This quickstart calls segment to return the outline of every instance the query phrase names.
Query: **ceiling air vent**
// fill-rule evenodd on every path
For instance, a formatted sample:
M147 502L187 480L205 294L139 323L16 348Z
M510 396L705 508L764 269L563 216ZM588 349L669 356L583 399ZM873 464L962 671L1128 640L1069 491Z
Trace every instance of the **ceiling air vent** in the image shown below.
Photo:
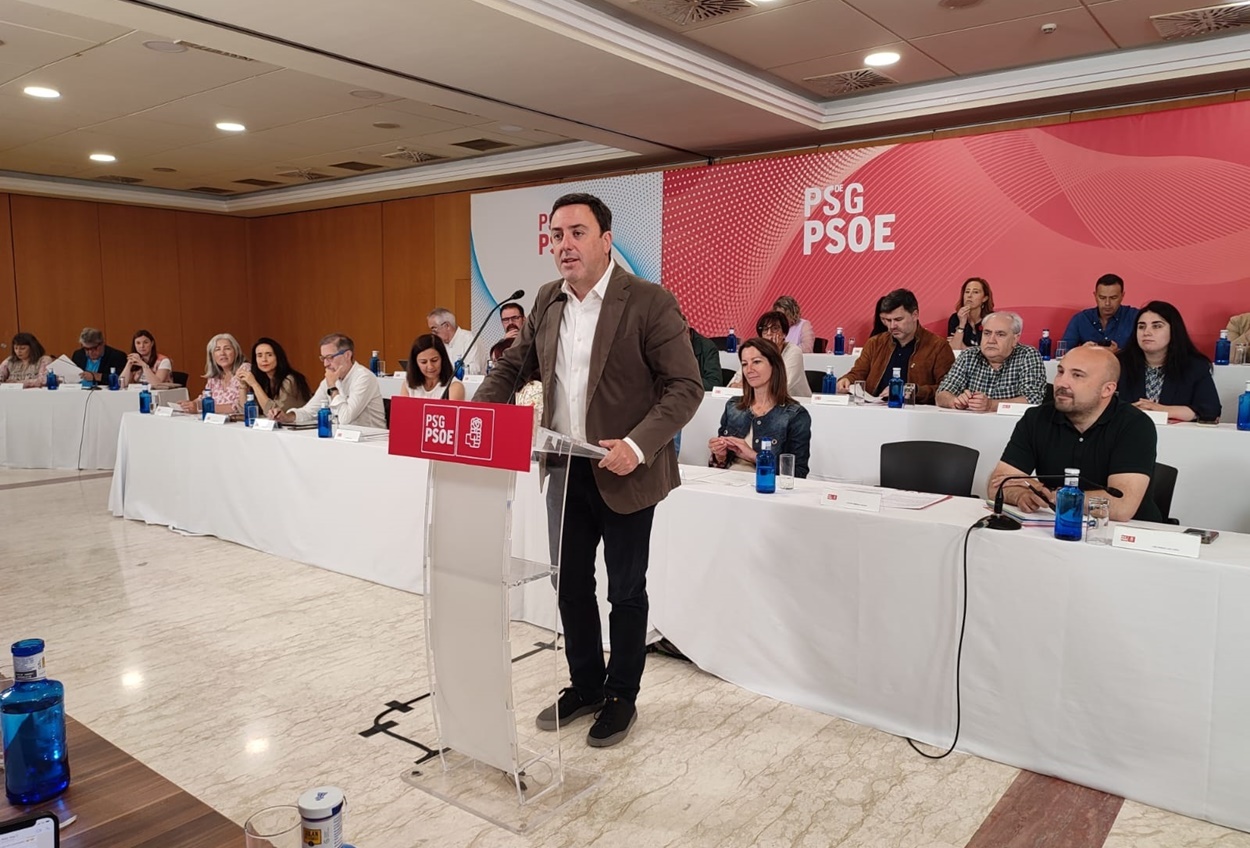
M393 153L382 154L381 158L393 160L400 160L407 163L418 164L438 160L444 158L436 155L425 152L404 147L398 147Z
M810 77L803 80L804 84L821 95L828 97L843 95L894 84L895 80L874 69L862 69Z
M183 46L190 49L213 54L228 58L249 62L255 61L254 59L242 55L220 50L185 40L176 40L172 43Z
M277 176L295 179L301 179L307 181L316 181L330 178L330 175L325 174L305 169L296 169L291 171L281 172Z
M654 15L682 26L699 23L731 15L738 12L754 8L753 4L745 0L634 0L634 4Z
M236 183L252 186L260 188L264 188L282 185L282 182L256 178L249 178L233 181Z
M1152 16L1151 20L1163 40L1174 40L1191 37L1207 35L1250 26L1250 2L1238 2L1161 15Z
M189 191L216 195L233 194L232 190L206 186L190 188Z
M506 143L483 138L479 138L463 142L454 143L454 146L461 147L481 152L490 151L515 146L509 143Z
M382 168L383 166L375 164L366 163L355 161L348 161L330 165L330 167L358 172L362 172Z
M96 180L114 183L130 185L144 182L141 178L118 175L103 175L95 178Z

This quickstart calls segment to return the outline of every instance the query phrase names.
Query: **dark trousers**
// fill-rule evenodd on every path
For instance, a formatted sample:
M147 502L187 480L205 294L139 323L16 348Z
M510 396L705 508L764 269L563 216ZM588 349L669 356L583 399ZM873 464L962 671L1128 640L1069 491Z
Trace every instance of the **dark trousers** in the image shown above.
M629 514L617 514L605 504L596 485L590 459L573 458L569 462L564 518L558 601L565 634L565 645L572 687L587 698L597 698L602 692L633 704L638 693L645 661L647 624L649 605L646 589L646 574L654 506ZM608 578L610 656L605 668L602 646L602 630L596 594L595 568L597 549L602 538Z

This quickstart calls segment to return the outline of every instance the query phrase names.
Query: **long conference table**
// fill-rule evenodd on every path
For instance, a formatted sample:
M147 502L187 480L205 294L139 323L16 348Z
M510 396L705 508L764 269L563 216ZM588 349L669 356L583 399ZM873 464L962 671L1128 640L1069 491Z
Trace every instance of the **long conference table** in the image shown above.
M43 389L0 389L0 466L20 468L73 469L89 470L114 468L121 419L126 412L137 411L139 404L139 391L85 390L69 383L54 391ZM186 388L178 388L153 392L153 402L158 405L188 399Z
M1242 729L1250 701L1250 537L1226 532L1196 560L1057 541L1042 529L1013 532L972 531L968 551L968 619L963 658L961 750L1232 827L1250 830L1250 735ZM756 495L749 474L686 466L683 483L656 512L649 576L652 624L706 670L752 691L940 746L948 745L954 729L954 654L960 608L964 533L986 510L977 499L951 499L920 511L845 512L821 505L822 483L799 480L794 492ZM405 590L419 592L428 463L387 455L385 443L320 440L308 432L253 432L242 427L129 414L123 418L109 506L113 514L231 541ZM519 501L537 497L521 475ZM536 515L540 506L520 503L522 515Z

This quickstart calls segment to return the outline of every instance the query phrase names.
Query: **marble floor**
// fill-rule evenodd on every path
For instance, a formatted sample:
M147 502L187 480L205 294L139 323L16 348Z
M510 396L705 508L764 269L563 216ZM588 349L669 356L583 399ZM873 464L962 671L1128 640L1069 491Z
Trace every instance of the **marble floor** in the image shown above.
M574 725L564 743L568 762L603 774L602 783L528 837L516 836L400 782L421 751L387 734L360 735L391 702L409 702L426 692L421 598L209 538L195 538L110 517L105 507L110 479L86 474L0 470L0 643L35 635L47 640L48 672L67 685L67 709L75 718L236 822L268 804L291 803L305 789L328 782L346 789L349 800L347 835L359 848L426 846L863 846L867 848L965 846L1020 774L1017 769L957 753L936 763L917 756L902 739L750 693L663 655L649 655L636 727L626 743L603 751L584 746L585 719ZM1250 848L1249 835L1125 801L1104 840L1107 846ZM409 712L392 712L395 735L433 744L429 701L417 701ZM551 652L541 651L516 662L519 687L550 678ZM519 624L514 631L515 654L527 653L542 633ZM1027 840L1028 845L1081 845L1054 833Z

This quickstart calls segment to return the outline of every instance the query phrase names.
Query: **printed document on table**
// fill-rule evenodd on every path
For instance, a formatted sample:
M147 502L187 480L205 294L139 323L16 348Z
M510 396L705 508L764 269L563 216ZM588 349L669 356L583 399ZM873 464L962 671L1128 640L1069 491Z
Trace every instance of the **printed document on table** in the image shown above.
M79 383L82 370L65 355L62 355L51 363L49 367L57 376L62 382L71 383Z
M844 485L840 487L855 491L882 494L882 508L918 510L923 509L949 499L948 495L938 495L927 493L868 486Z

